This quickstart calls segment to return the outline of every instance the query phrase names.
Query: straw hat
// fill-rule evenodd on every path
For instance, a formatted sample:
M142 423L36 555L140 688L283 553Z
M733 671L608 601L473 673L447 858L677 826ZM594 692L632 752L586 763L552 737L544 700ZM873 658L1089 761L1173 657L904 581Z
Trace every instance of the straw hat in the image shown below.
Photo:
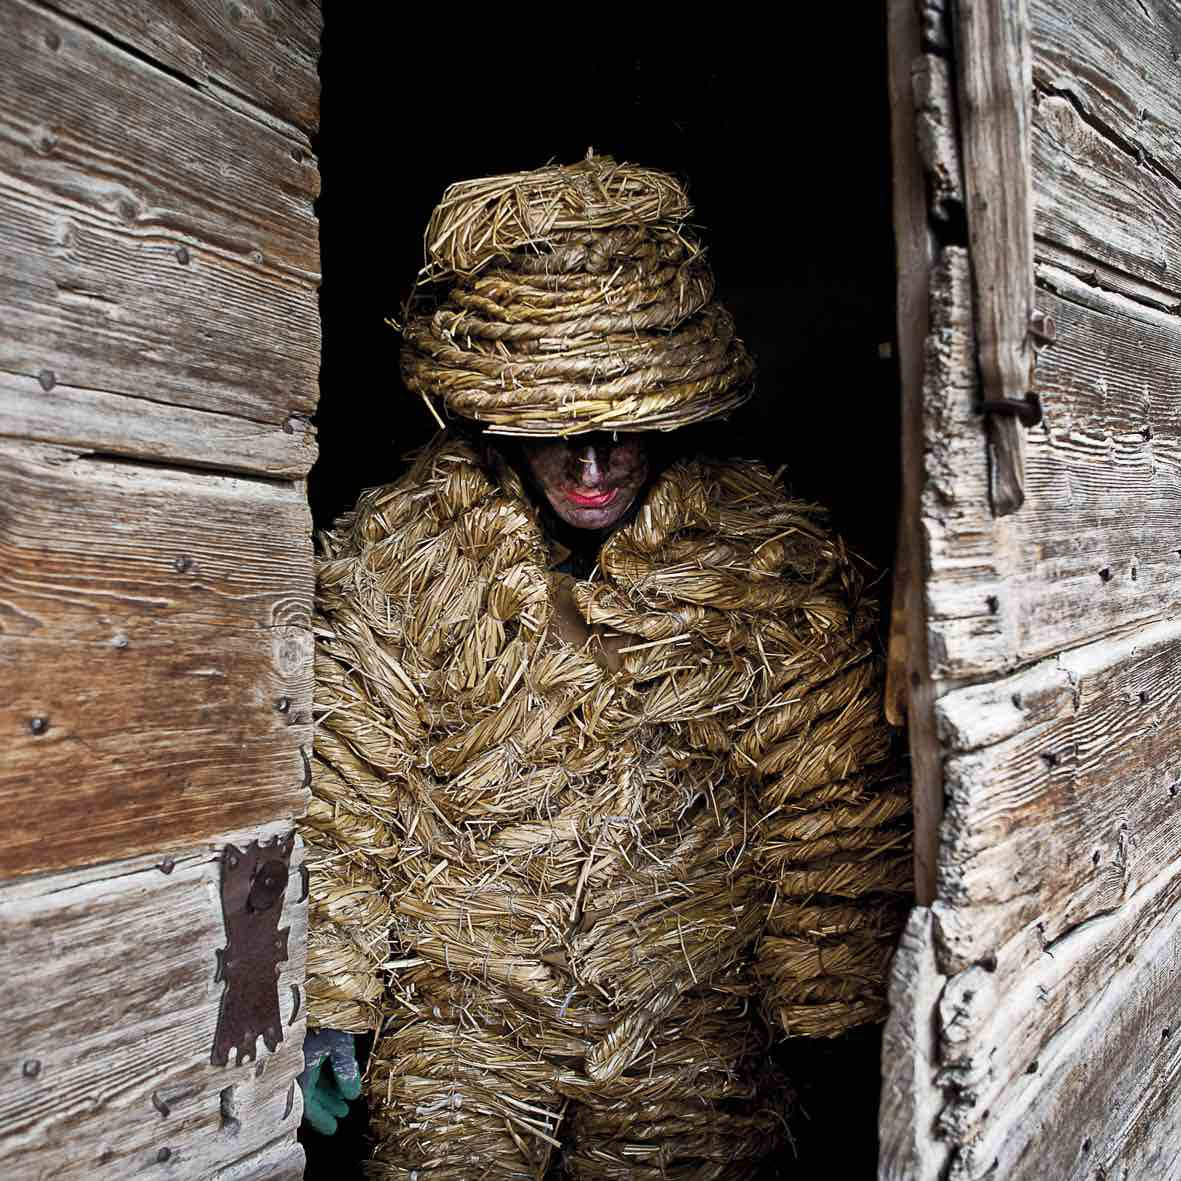
M432 217L425 236L425 263L404 325L401 370L406 387L422 396L441 424L438 403L457 416L484 423L492 433L561 437L598 430L668 430L731 412L750 397L755 367L725 310L712 299L715 284L703 249L684 224L693 211L683 184L672 175L590 154L577 164L462 182L450 187Z

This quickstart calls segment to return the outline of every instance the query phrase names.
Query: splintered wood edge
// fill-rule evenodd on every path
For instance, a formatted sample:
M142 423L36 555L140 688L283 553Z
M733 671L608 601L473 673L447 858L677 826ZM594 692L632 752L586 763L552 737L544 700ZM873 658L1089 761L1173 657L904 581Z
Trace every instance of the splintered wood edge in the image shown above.
M958 1100L963 1110L943 1113L942 1130L959 1141L948 1181L974 1181L987 1173L1018 1181L1084 1175L1070 1171L1077 1161L1087 1164L1087 1178L1108 1170L1114 1178L1130 1152L1137 1159L1163 1151L1175 1162L1181 1150L1175 1135L1181 1092L1159 1081L1173 1077L1181 1063L1181 1005L1174 983L1181 971L1181 904L1175 867L1168 866L1117 911L1079 927L1026 971L1020 988L996 987L990 1005L975 1010L949 996L941 1020L943 1039L953 1034L961 1047L958 1057L974 1060ZM1055 1005L1056 1022L1041 1019L1056 979L1071 989L1067 1002ZM988 1035L1016 1028L1025 1032L1025 1044L1007 1045ZM1174 1169L1152 1170L1127 1176L1173 1176ZM988 1018L988 1028L975 1028L976 1012ZM975 990L959 987L960 1000ZM954 1088L948 1107L957 1105Z
M942 1175L953 1145L935 1138L935 1122L944 1098L937 1079L940 1048L933 1016L946 980L936 965L931 913L927 908L915 907L901 936L892 966L889 995L890 1011L883 1033L881 1056L883 1080L878 1123L879 1142L878 1181L930 1181Z

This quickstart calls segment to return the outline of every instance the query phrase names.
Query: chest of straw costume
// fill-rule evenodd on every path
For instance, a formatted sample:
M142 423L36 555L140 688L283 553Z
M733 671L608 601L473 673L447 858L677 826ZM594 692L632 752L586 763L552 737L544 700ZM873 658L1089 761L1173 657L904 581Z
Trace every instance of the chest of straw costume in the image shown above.
M314 1023L359 1031L425 1014L463 1013L576 1063L589 1079L609 1079L640 1053L650 1026L691 990L714 981L754 991L771 1019L790 1033L829 1033L881 1014L881 983L900 896L909 889L906 791L889 779L893 742L881 714L874 608L842 548L809 507L792 501L755 465L680 462L663 473L636 517L604 545L595 577L572 588L587 633L581 643L558 625L546 541L513 478L494 482L462 443L444 441L425 452L402 482L366 494L328 537L319 573L314 801L305 826L314 864L309 1003Z

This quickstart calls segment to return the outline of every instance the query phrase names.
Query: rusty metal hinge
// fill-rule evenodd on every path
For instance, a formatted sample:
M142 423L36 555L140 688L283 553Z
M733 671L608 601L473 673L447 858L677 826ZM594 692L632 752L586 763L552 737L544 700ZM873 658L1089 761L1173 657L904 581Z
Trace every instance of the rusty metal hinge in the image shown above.
M273 1052L283 1039L278 994L279 963L287 960L289 927L278 930L295 836L293 832L264 843L253 841L243 850L228 844L221 852L221 901L228 945L219 951L215 980L225 982L211 1059L213 1065L227 1065L231 1049L236 1051L237 1064L255 1058L257 1037L261 1036L268 1050Z
M1038 393L1030 391L1021 399L1010 397L995 399L982 398L976 405L977 412L983 414L993 414L1016 418L1023 426L1030 428L1039 425L1044 415ZM1057 328L1053 317L1047 313L1035 309L1030 318L1028 332L1033 341L1035 359L1039 350L1054 344L1057 338Z

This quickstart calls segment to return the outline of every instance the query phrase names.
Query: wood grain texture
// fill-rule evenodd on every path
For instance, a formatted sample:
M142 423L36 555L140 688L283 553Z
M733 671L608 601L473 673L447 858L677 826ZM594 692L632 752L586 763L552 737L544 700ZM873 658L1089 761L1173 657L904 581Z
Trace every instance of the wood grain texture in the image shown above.
M891 677L888 696L905 702L912 775L916 901L926 905L934 898L938 827L942 811L942 771L934 728L933 696L926 642L925 550L920 527L923 461L924 346L928 328L928 292L935 247L926 217L926 192L919 149L915 67L921 60L918 15L913 4L900 0L888 6L888 65L896 274L896 330L898 343L902 464L902 483L894 592L896 620L902 635L891 635Z
M936 1078L939 1065L939 1044L935 1018L936 1007L946 981L936 966L930 910L917 906L908 918L892 962L889 991L890 1011L883 1034L881 1060L883 1077L878 1129L879 1147L877 1181L933 1181L945 1170L951 1145L937 1139L935 1123L944 1099Z
M1025 1088L1024 1076L1041 1072L1047 1048L1056 1033L1070 1022L1116 977L1118 970L1146 944L1155 928L1166 921L1181 901L1181 878L1168 871L1147 883L1115 911L1078 926L1048 945L1035 928L1025 930L998 951L996 968L972 967L949 980L939 1003L941 1079L951 1097L940 1118L941 1135L964 1143L989 1135L990 1115L1010 1104L1010 1095Z
M1028 332L1033 306L1033 209L1029 128L1031 65L1028 18L1025 0L956 0L954 26L960 145L964 176L964 199L970 243L979 367L984 398L990 402L1022 402L1033 387L1034 350ZM1025 501L1025 430L1012 415L994 414L989 429L991 464L990 493L994 511L999 517L1018 511Z
M1181 995L1175 985L1181 973L1181 886L1171 865L1143 888L1121 911L1083 927L1053 946L1011 991L1003 980L994 992L989 1027L973 1030L971 1012L977 994L959 1007L948 997L943 1017L964 1022L956 1037L961 1046L972 1045L972 1059L955 1063L963 1089L959 1114L969 1113L974 1122L963 1130L947 1181L979 1181L994 1176L1019 1181L1173 1178L1181 1167L1181 1141L1176 1134L1181 1107Z
M320 90L317 67L323 21L320 4L312 0L242 0L229 4L216 0L171 0L167 5L145 0L47 0L53 7L101 30L104 35L133 48L219 98L232 102L236 96L310 134L319 126Z
M1039 94L1033 123L1038 236L1174 293L1181 292L1181 141L1177 136L1181 79L1181 10L1170 0L1143 0L1142 4L1111 0L1065 4L1049 0L1030 0L1033 76Z
M941 970L951 974L988 958L1023 928L1036 927L1042 940L1051 942L1082 922L1112 910L1181 854L1181 807L1174 749L1181 722L1181 624L1171 621L1073 650L1010 678L951 692L936 705L941 733L952 754L945 767L947 798L939 871L939 895L935 908Z
M293 1132L250 1157L219 1170L210 1176L209 1181L302 1181L304 1176L305 1156L303 1146L293 1140Z
M926 388L926 483L922 510L928 561L928 635L933 676L945 678L986 676L1031 663L1060 650L1175 614L1181 607L1181 562L1174 527L1181 508L1181 423L1172 376L1181 353L1181 324L1177 318L1093 287L1056 268L1041 268L1038 305L1058 322L1058 343L1040 353L1037 377L1046 419L1028 437L1027 485L1032 499L1017 522L990 519L986 505L988 472L980 451L982 422L972 408L976 388L966 261L958 250L947 250L934 279Z
M1171 180L1141 165L1137 156L1115 142L1088 121L1068 97L1044 94L1035 105L1033 124L1033 152L1036 183L1036 235L1176 295L1181 289L1181 189Z
M1044 91L1068 93L1088 116L1109 129L1114 135L1141 150L1150 166L1181 176L1181 143L1177 131L1177 89L1181 82L1181 10L1173 0L1143 0L1130 4L1117 0L1091 0L1062 3L1058 0L1028 0L1033 51L1033 80Z
M0 180L0 301L6 324L0 339L0 372L39 381L49 399L58 385L251 419L281 429L315 410L319 356L317 228L312 208L319 177L311 151L144 63L69 20L14 0L0 9Z
M1181 904L1181 780L1174 763L1181 716L1181 416L1175 380L1181 355L1178 146L1181 10L1163 1L1058 5L1030 0L1036 105L1032 141L1038 309L1057 322L1057 342L1038 354L1036 386L1046 418L1026 436L1024 508L1017 515L993 519L976 362L979 306L964 251L949 247L934 267L924 380L921 520L926 560L927 639L946 792L934 925L933 972L948 977L934 1009L940 1070L926 1096L944 1094L933 1141L947 1148L951 1164L928 1163L922 1129L890 1143L906 1147L914 1178L1100 1181L1181 1175L1174 1090L1181 1072L1176 991ZM890 1020L917 1025L909 1006Z
M299 872L291 873L279 926L290 928L288 961L280 965L279 990L284 1039L272 1055L258 1044L258 1061L218 1068L209 1063L223 985L215 983L216 949L226 945L219 900L218 849L293 827L287 822L229 834L177 854L162 844L152 852L93 871L46 877L0 888L0 932L5 968L0 977L0 1173L12 1178L117 1179L157 1175L201 1181L269 1146L278 1162L303 1114L296 1074L302 1069L303 1005L307 908ZM273 1174L228 1170L225 1181L244 1181ZM299 845L291 856L293 869L303 860Z
M132 855L144 847L179 848L234 826L302 812L307 800L305 751L311 739L311 521L299 487L89 460L65 449L0 441L0 723L5 756L0 767L0 798L9 820L0 831L0 872L5 878Z
M307 473L316 457L315 429L304 418L292 418L282 427L225 414L168 405L99 390L82 389L56 384L47 392L37 378L0 372L0 436L76 446L109 455L277 477L298 478Z

